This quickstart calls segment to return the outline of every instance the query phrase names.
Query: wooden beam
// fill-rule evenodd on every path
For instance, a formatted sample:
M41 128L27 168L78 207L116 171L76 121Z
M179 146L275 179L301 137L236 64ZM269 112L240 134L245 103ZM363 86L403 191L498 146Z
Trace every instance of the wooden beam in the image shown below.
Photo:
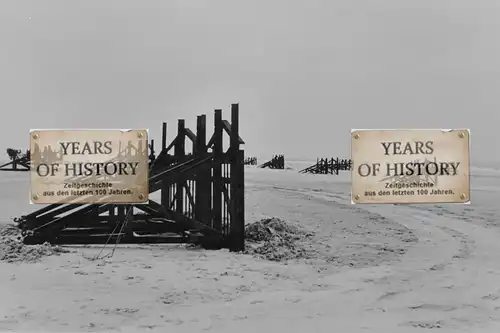
M164 122L162 124L162 151L166 149L167 145L167 124L168 123Z
M196 136L189 128L185 128L185 135L191 140L193 144L196 144L197 138L196 140Z
M211 206L212 202L212 194L211 163L207 163L198 171L196 176L195 199L195 207L194 211L195 215L195 219L211 226L212 218ZM197 142L195 151L197 155L206 156L207 152L206 137L206 115L201 115L197 117Z
M178 119L178 126L177 141L175 147L174 154L177 158L181 158L185 156L185 140L186 136L185 119ZM176 211L179 215L183 213L184 205L184 190L182 180L175 183L177 193L176 198Z
M213 187L212 198L213 202L212 213L213 220L212 222L213 228L219 231L222 231L223 220L222 209L222 187L223 185L221 181L222 177L222 162L221 162L223 154L223 131L222 110L216 109L214 112L214 139L213 152L214 156L212 165L213 171Z
M215 137L215 135L212 135L207 145L207 147L212 147L214 143Z
M232 135L232 126L227 120L223 120L223 127L226 133L231 137ZM241 144L245 144L245 143L239 135L238 135L237 139L240 145Z
M176 137L164 151L168 152L167 153L176 145L177 141L178 138Z
M230 251L243 251L245 246L244 241L244 159L244 155L243 151L239 149L242 140L239 136L239 104L232 104L231 109L231 126L230 143L231 165L231 178L230 191L231 197L229 203L230 219Z

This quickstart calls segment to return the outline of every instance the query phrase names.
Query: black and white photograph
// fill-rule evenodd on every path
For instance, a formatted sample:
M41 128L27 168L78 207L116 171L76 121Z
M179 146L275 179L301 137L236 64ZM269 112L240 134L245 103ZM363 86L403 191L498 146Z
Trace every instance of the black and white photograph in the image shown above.
M0 0L0 332L303 333L393 333L435 332L500 333L500 135L500 0Z

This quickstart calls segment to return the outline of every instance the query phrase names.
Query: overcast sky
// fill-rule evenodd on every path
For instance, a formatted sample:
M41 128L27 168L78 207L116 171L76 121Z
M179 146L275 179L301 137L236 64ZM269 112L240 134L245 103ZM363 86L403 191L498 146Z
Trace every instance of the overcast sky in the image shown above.
M247 155L266 155L282 153L289 157L349 156L350 128L471 128L473 161L500 161L500 137L498 133L500 105L500 1L465 0L324 0L177 0L78 0L0 0L0 107L2 114L0 148L28 148L29 128L150 128L150 134L159 141L162 121L168 121L172 134L178 118L185 118L188 126L195 130L196 115L206 113L211 121L213 108L222 108L229 120L231 103L240 103L241 129Z

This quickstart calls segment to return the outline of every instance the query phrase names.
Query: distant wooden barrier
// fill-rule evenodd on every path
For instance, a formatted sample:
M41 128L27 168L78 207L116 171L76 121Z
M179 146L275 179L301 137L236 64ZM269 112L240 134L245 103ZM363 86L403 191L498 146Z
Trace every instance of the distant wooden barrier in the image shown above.
M352 167L352 160L348 159L330 158L331 159L325 158L318 158L316 164L304 169L299 171L299 173L322 174L333 174L338 175L340 171L350 171Z
M258 161L256 157L247 157L244 161L244 165L255 165L259 164L256 162Z
M30 151L28 150L24 153L20 150L13 149L9 147L6 151L8 156L11 161L0 166L0 171L23 171L25 172L30 170Z
M285 164L284 155L275 155L271 160L260 165L259 168L282 169L286 168L285 167Z

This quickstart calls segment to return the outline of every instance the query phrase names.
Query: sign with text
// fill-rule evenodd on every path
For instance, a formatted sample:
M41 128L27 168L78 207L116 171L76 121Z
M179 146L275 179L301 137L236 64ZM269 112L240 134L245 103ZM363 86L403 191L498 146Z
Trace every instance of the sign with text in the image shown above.
M41 204L70 203L89 204L100 203L130 204L147 202L149 194L148 137L148 130L31 130L30 134L31 180L31 203Z
M352 203L385 204L406 203L410 204L441 203L466 203L470 202L469 155L470 130L436 130L352 130L351 135L351 157L353 162L351 195Z

